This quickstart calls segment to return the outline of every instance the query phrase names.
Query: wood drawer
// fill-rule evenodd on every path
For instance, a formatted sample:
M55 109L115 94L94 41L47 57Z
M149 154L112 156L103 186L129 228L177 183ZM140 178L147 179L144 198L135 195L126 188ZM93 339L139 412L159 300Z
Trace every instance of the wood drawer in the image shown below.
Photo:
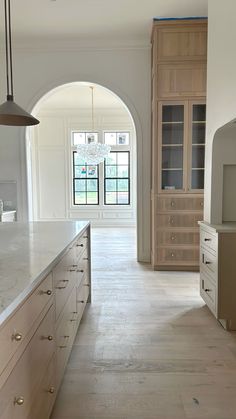
M158 212L175 211L202 211L204 202L203 197L183 197L169 196L167 197L157 197L157 208Z
M205 275L201 273L200 290L200 292L201 296L214 314L216 317L217 313L217 292L215 284Z
M74 246L76 251L76 255L75 253L76 259L79 259L83 252L85 248L89 247L88 246L89 232L86 230L82 236L77 240Z
M157 218L158 222L158 228L169 227L169 228L178 227L185 227L189 228L198 227L198 222L202 217L202 213L192 214L182 214L173 213L171 214L158 214Z
M37 390L39 381L41 381L46 371L46 367L51 359L55 349L54 335L55 307L51 306L29 344L10 375L0 391L0 419L24 419L28 416L33 400L33 395ZM53 337L52 341L47 337Z
M14 354L21 346L27 337L35 322L42 311L52 298L53 289L52 284L52 274L50 273L27 299L17 311L7 322L0 331L0 374Z
M218 247L218 235L216 234L212 234L205 230L204 231L201 227L200 232L200 238L201 246L205 247L208 250L217 253Z
M199 233L187 232L181 232L161 231L157 231L156 236L158 245L199 245Z
M76 288L75 286L63 310L62 316L59 324L56 331L56 348L57 346L56 355L56 382L58 386L63 374L65 366L69 356L73 342L74 338L77 321L77 313L76 292Z
M158 263L161 264L166 264L191 265L198 266L199 264L199 250L198 248L188 249L173 248L169 247L171 248L159 248L157 251Z
M50 415L55 399L57 391L56 384L56 358L54 354L47 367L45 375L38 388L34 397L30 412L27 419L48 419Z
M77 265L75 262L73 249L71 249L62 259L53 270L53 281L55 289L56 311L56 319L58 319L62 311L63 307L64 307L71 292L76 283L76 275Z
M200 262L200 266L201 272L204 271L216 282L217 281L218 269L218 265L217 256L203 248L202 246L200 251L201 253Z
M78 262L77 261L76 279L76 283L78 287L83 279L84 275L87 275L89 270L89 259L88 248L85 248Z

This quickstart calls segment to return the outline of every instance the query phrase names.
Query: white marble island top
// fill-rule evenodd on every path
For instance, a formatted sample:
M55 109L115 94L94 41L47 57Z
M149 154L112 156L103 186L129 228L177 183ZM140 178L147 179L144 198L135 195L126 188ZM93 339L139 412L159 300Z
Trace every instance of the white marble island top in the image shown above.
M52 269L68 246L88 227L89 222L85 221L68 221L52 222L48 222L14 223L1 223L0 228L0 325L8 318L17 307Z

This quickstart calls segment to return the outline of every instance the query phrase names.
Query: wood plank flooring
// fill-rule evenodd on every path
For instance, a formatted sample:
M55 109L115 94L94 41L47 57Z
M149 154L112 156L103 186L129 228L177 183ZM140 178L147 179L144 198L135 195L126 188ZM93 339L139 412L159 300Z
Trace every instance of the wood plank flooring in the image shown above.
M93 229L92 239L93 293L93 303L86 311L76 339L61 388L51 419L236 419L236 333L226 332L215 319L199 296L199 274L184 272L153 272L150 267L136 262L135 233L134 229Z

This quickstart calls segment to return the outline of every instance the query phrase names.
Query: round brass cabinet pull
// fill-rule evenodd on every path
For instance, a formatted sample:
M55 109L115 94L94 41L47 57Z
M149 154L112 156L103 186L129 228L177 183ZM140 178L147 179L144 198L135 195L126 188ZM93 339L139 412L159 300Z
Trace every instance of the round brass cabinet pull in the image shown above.
M53 336L49 335L48 337L47 335L47 339L50 341L54 340L53 339Z
M173 241L175 240L175 236L173 234L171 237L172 242Z
M24 403L24 397L20 396L20 397L15 398L14 403L20 406L22 406Z
M174 207L175 206L175 202L173 201L171 201L171 207Z
M171 253L171 257L174 257L176 255L173 253Z
M48 296L52 295L52 290L48 290L45 292Z
M54 394L55 392L55 387L51 386L48 391L50 394Z
M14 340L18 342L22 340L23 336L21 333L16 333L12 336L13 340Z

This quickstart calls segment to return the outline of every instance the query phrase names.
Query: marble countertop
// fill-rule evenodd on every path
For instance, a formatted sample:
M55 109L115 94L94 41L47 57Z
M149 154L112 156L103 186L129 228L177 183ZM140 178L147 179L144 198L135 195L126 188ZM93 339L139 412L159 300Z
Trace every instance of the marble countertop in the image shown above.
M12 223L0 223L0 326L10 316L17 307L52 269L67 248L86 228L89 224L88 221L66 221L52 222L38 222L22 223L18 222Z
M234 222L225 222L221 224L211 224L207 222L203 221L198 221L199 225L206 227L215 231L216 232L220 232L235 233L236 231L236 223Z

